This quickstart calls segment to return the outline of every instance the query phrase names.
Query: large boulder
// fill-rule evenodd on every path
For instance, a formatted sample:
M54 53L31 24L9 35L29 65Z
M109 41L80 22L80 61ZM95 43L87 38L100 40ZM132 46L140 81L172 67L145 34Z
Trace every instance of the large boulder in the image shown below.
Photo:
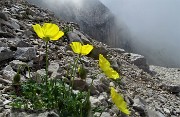
M129 58L131 63L135 65L141 69L142 69L147 72L150 73L149 66L147 63L146 58L142 55L131 53L125 53L123 54Z

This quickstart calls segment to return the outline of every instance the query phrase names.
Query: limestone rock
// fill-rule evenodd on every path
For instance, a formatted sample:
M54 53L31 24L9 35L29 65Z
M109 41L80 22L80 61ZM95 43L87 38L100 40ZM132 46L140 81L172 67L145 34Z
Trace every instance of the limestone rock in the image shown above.
M59 64L55 62L51 62L49 66L48 67L48 71L52 73L55 72L57 72L58 71L60 66L59 65Z
M165 117L162 113L158 111L154 111L149 109L147 109L147 117Z
M17 42L16 47L30 47L30 44L29 44L22 40L21 40Z
M86 36L85 36L79 31L75 29L72 31L68 32L68 34L67 35L71 43L72 42L74 41L77 42L75 41L80 42L84 44L90 44L90 42Z
M0 47L0 61L1 61L13 58L14 56L14 52L12 51L7 47Z
M145 57L141 55L132 53L123 53L129 56L127 57L130 59L131 63L135 64L137 66L141 69L142 69L147 72L149 72L149 66L147 64Z
M137 110L140 114L145 115L146 111L146 104L144 100L139 97L135 97L134 100L133 108Z
M77 77L74 81L74 85L73 89L78 90L84 91L88 91L88 87L89 88L87 83L84 81L80 79L77 79Z
M46 73L45 69L39 69L41 70L37 70L34 77L34 75L33 75L35 80L40 83L41 81L42 83L43 78L45 78Z
M3 78L8 80L13 81L13 77L17 74L16 73L9 64L8 66L6 66L3 70Z
M176 84L170 84L166 83L166 84L163 83L160 87L172 93L176 94L180 93L180 85Z
M70 42L81 42L82 44L81 38L75 33L71 31L67 33L68 38Z
M0 18L7 21L8 19L8 17L6 13L2 12L0 12Z
M108 51L106 48L101 46L102 47L96 47L96 45L90 53L89 56L90 56L95 59L98 60L99 58L99 54L107 55Z
M95 97L90 96L90 100L91 104L92 107L96 107L101 105L101 103L99 99Z
M113 117L107 112L103 112L100 117Z
M27 68L27 64L24 62L18 60L14 60L10 62L10 65L14 70L19 71L17 70L24 71L25 68Z
M0 83L6 84L10 84L13 83L9 80L3 79L1 75L0 77Z
M34 47L18 47L16 52L15 53L15 58L22 61L28 61L34 59L36 56L36 51Z

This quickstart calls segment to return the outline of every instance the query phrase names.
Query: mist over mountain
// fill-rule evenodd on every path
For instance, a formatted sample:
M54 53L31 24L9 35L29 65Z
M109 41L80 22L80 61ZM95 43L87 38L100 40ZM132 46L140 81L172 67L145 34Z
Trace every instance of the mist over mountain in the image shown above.
M180 1L178 0L99 0L102 2L114 13L116 18L121 19L121 22L124 22L127 26L130 31L132 37L131 46L133 49L134 53L139 53L145 56L150 64L154 64L163 66L172 67L180 67L180 52L179 54L180 46L179 47L180 39L180 15L178 12L180 9Z
M124 24L119 23L118 24L116 19L109 9L98 0L26 0L29 2L54 12L56 16L63 20L76 23L80 26L80 30L87 34L92 38L105 43L113 47L119 47L123 48L127 50L130 50L129 42L131 37L130 36L128 32L128 30L123 30L126 28Z

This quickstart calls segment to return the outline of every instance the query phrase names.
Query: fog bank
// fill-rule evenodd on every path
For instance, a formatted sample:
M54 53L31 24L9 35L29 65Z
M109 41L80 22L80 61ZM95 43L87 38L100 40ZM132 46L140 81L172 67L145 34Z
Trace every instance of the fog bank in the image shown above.
M179 47L180 41L180 13L179 15L180 7L180 0L99 0L102 1L115 15L115 16L125 23L129 29L132 37L132 45L134 49L134 52L139 53L145 55L148 60L149 63L163 66L176 67L180 67L180 45Z

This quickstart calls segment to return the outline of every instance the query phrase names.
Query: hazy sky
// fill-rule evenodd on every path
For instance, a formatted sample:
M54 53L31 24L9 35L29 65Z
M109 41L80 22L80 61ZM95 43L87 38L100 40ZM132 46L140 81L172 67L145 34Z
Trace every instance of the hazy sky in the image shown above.
M156 53L154 56L159 53L162 55L162 60L164 56L168 61L166 62L171 64L171 62L177 64L180 68L180 12L180 0L99 0L101 1L122 21L127 25L130 31L133 38L134 46L139 47L143 46L142 47L137 49L143 53L147 54L146 50L150 49L154 52L151 53Z

